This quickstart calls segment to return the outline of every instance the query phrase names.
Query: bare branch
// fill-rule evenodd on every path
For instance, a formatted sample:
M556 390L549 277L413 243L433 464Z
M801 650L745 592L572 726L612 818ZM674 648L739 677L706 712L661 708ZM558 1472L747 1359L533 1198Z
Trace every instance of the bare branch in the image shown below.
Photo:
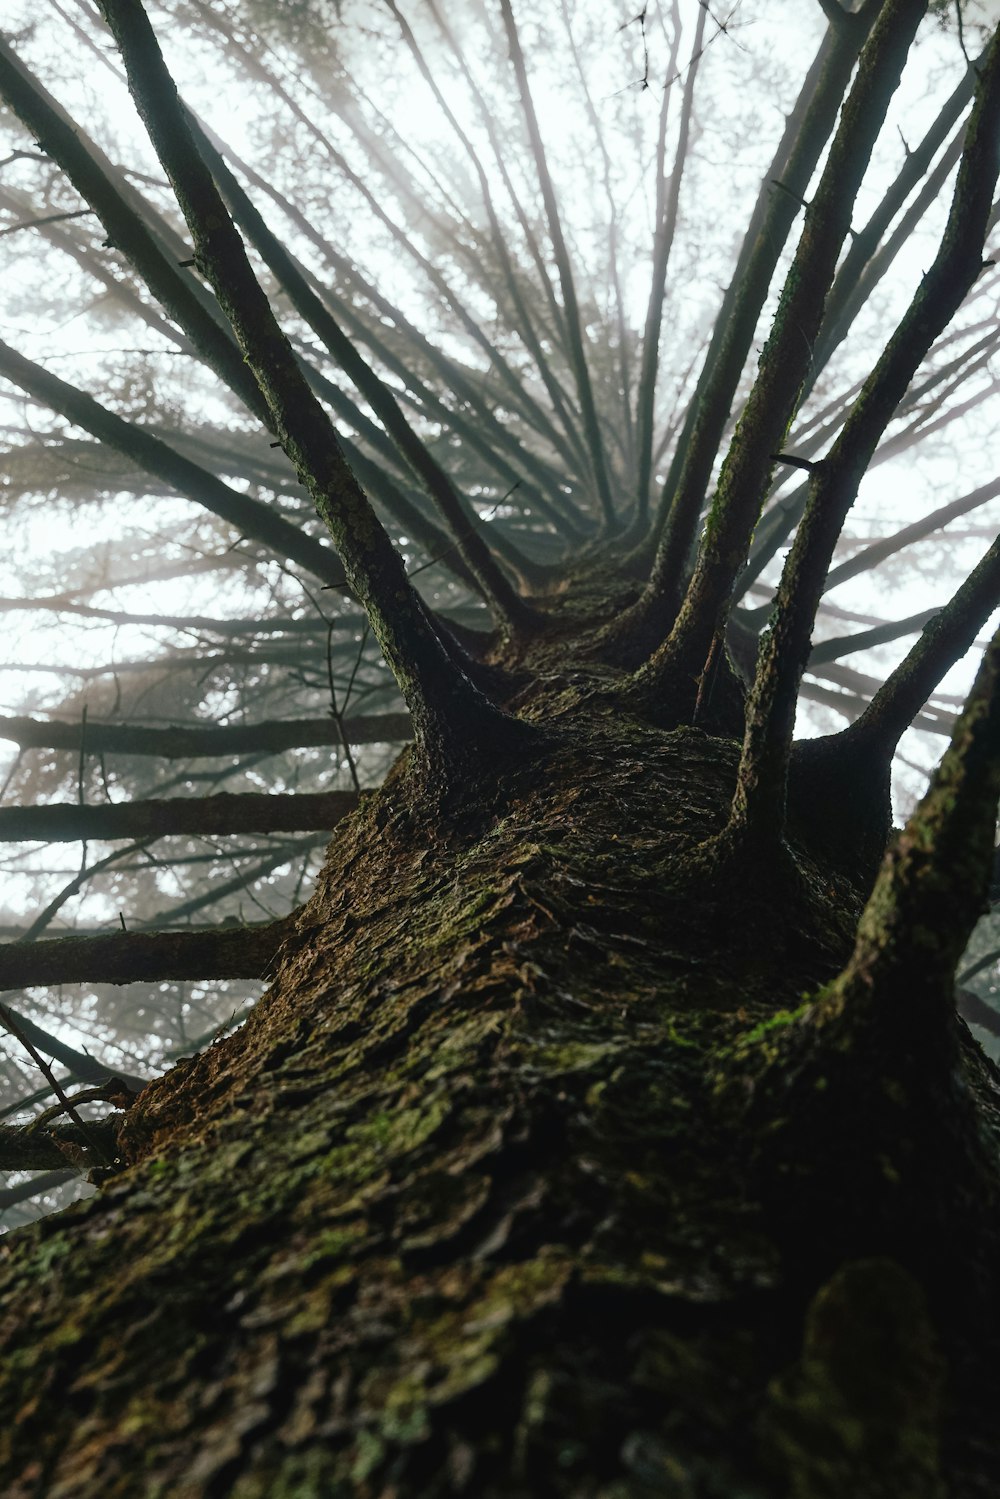
M514 16L509 0L500 0L500 6L545 209L563 297L572 362L584 424L584 435L590 456L594 480L605 524L611 530L616 524L615 510L599 423L583 340L583 329L569 253L565 240L554 186L550 175Z
M114 1160L118 1147L117 1129L124 1116L88 1122L84 1129L79 1123L56 1124L35 1131L27 1127L0 1125L0 1170L21 1170L59 1172L70 1159L81 1169ZM38 1184L32 1184L30 1196L42 1189Z
M290 927L288 918L257 926L221 927L190 931L62 937L35 943L0 943L0 991L70 983L100 983L121 984L167 980L240 978L259 979L265 975Z
M0 808L0 841L66 842L129 839L147 843L166 836L224 836L258 832L304 832L331 829L358 805L358 795L351 790L322 793L270 794L263 793L219 794L204 798L178 798L92 805L59 804Z
M782 573L772 622L761 644L754 684L747 706L747 726L732 812L725 836L729 845L748 845L758 858L766 845L773 850L782 838L788 765L799 682L808 657L812 627L836 542L878 443L930 346L951 320L977 278L998 169L996 140L1000 127L1000 35L998 31L983 71L949 216L938 254L859 396L829 456L814 466L807 507ZM951 629L945 610L931 623L909 659L921 661L907 690L895 672L897 694L911 706L907 723L929 694L930 657L941 658L926 642L945 642L964 653L996 601L1000 550L999 544L968 582ZM851 729L854 741L873 732L880 710ZM917 682L928 690L916 701Z
M669 638L636 677L630 692L637 701L659 699L668 681L674 686L700 671L713 641L724 624L736 579L742 569L768 485L775 451L779 451L805 380L840 251L848 232L853 205L927 0L885 0L865 47L822 174L805 216L803 229L754 383L723 465L693 575ZM652 587L662 587L664 578L659 573Z
M631 631L650 619L657 641L672 620L680 601L683 577L713 465L775 269L798 210L793 198L769 186L777 176L794 192L804 193L830 134L871 19L871 10L860 16L858 27L831 29L820 46L765 176L729 286L722 302L705 359L664 483L657 525L660 542L643 607L623 628Z
M500 621L511 627L523 627L533 615L497 564L481 532L474 527L474 512L459 494L452 481L410 425L394 395L359 354L324 303L308 283L300 267L267 226L262 217L198 127L193 124L193 132L235 220L273 272L292 305L322 339L326 347L371 406L416 477L426 486L485 597L494 605ZM518 567L522 561L514 549L513 566Z
M637 528L644 532L648 523L653 463L653 433L660 336L666 291L666 276L677 221L681 186L689 142L695 85L707 18L707 8L700 8L682 97L680 126L668 192L664 176L663 147L670 91L666 89L662 100L657 155L657 217L654 237L652 274L643 335L641 368L637 397L637 439L638 451L636 517ZM669 74L674 72L680 32L679 23L675 17L674 47L668 66Z
M0 37L0 96L61 168L84 199L92 206L107 231L108 241L126 256L160 302L189 336L203 359L262 422L270 424L266 405L229 332L218 323L209 298L195 279L182 274L175 263L181 257L176 240L163 224L154 232L143 219L149 212L121 174L79 126L69 118Z
M314 397L254 275L239 236L196 147L152 29L140 5L129 0L102 0L101 8L119 46L137 107L170 180L193 238L197 261L209 280L271 411L275 430L332 534L352 588L369 616L373 630L414 717L415 736L426 759L447 781L457 761L480 760L529 737L529 730L498 712L447 657L422 603L409 584L400 559L348 466L326 413Z
M159 438L111 412L94 399L0 342L0 374L158 477L180 493L229 523L239 532L269 547L278 557L296 562L330 585L338 588L344 585L343 569L333 552L263 502L238 491L170 447Z
M168 759L198 758L204 755L240 755L258 752L279 753L292 748L337 746L342 742L337 724L328 718L313 720L264 721L260 723L203 727L172 726L165 729L89 721L86 743L94 753L102 752L161 756ZM24 748L45 747L79 752L80 723L0 716L0 739L9 739ZM404 742L412 737L412 724L405 713L346 718L342 727L353 743Z

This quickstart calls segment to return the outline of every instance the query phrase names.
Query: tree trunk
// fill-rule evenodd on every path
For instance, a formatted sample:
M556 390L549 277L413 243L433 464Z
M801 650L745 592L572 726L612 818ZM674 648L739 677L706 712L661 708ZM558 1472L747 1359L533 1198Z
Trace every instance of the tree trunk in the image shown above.
M982 1144L951 1129L933 1157L851 1132L849 1160L803 1105L796 1160L816 1167L803 1194L808 1222L768 1165L767 1140L790 1121L732 1100L746 1084L740 1048L782 1027L789 1010L845 966L865 891L796 847L793 869L760 869L752 882L705 884L692 849L726 823L739 747L690 727L665 732L618 713L604 716L541 671L525 716L543 719L554 750L442 809L426 802L408 750L385 785L338 826L323 875L278 958L273 985L240 1031L149 1085L120 1122L117 1159L96 1196L5 1239L1 1272L4 1358L0 1378L0 1473L7 1496L433 1496L843 1496L984 1496L1000 1461L995 1429L995 1238L975 1200ZM995 1111L996 1077L970 1043L955 1066L964 1094ZM883 1059L846 1053L837 1064L869 1090Z

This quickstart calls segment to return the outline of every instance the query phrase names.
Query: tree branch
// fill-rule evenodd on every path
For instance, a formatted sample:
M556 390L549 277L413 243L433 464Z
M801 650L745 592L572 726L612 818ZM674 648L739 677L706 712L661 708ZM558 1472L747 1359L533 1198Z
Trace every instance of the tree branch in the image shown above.
M796 194L803 195L836 121L837 113L870 23L870 10L855 28L830 28L805 79L763 183L727 291L724 295L708 349L664 483L657 523L659 544L646 592L636 612L619 627L627 633L652 623L657 641L673 621L710 476L774 272L798 211L794 196L774 190L770 182L778 177Z
M757 376L724 461L695 569L669 638L633 679L629 695L638 700L657 699L666 688L700 672L711 645L725 622L737 576L741 572L767 490L775 452L779 451L805 380L840 250L849 230L852 209L927 0L885 0L865 47L818 185L806 212L802 233L779 303L773 327L761 357Z
M193 140L173 83L145 13L137 0L102 0L101 9L118 43L136 105L172 185L193 240L197 262L209 280L270 409L277 434L332 535L353 590L370 618L372 628L413 716L415 737L426 763L448 784L461 764L464 769L528 741L532 731L498 711L447 657L423 604L407 580L402 563L345 460L328 417L312 393L248 261L243 245Z
M71 1168L53 1170L15 1186L0 1189L0 1212L4 1212L22 1202L47 1192L71 1180L79 1174L77 1170Z
M883 683L864 712L848 732L855 743L864 743L871 755L888 763L910 721L948 670L971 648L978 633L1000 602L1000 542L998 538L945 607L936 612L906 656Z
M701 57L708 10L707 6L699 9L690 61L684 83L679 130L668 194L666 188L663 157L670 90L665 90L662 102L657 150L657 216L654 236L652 274L643 335L640 376L637 395L637 437L638 453L636 514L637 528L644 532L648 524L653 463L653 437L656 385L659 360L659 344L666 289L666 275L676 226L682 177L688 149L696 78ZM680 32L679 20L675 17L673 48L667 67L668 76L674 75Z
M263 978L290 929L291 917L258 926L221 927L189 932L132 933L56 938L34 943L0 943L0 991L71 983L107 983L118 985L136 982L241 978L256 979Z
M169 485L172 489L226 521L242 534L266 546L280 558L295 562L334 588L344 588L343 567L333 552L260 500L231 488L216 476L169 447L163 440L107 410L98 401L21 355L0 340L0 374Z
M118 1115L107 1119L88 1121L84 1129L79 1123L60 1123L37 1129L25 1126L0 1125L0 1170L54 1171L66 1167L67 1161L72 1161L78 1170L93 1165L103 1165L115 1159L118 1149L118 1128L125 1115Z
M811 670L825 663L837 661L843 656L868 649L910 634L920 633L933 619L939 611L934 608L896 621L888 621L852 635L836 636L821 642L811 648L806 669Z
M552 370L535 328L533 316L523 297L510 255L507 235L499 222L488 178L475 147L457 119L424 56L408 23L393 0L388 0L389 6L398 23L402 36L421 74L470 161L475 172L489 223L493 246L499 262L508 296L517 316L516 329L532 356L555 410L566 428L570 425L564 393ZM572 455L564 444L559 444L564 456L572 463Z
M276 277L296 311L316 333L378 417L416 478L424 485L441 514L458 549L501 622L509 628L523 627L534 615L497 564L476 522L476 515L407 420L394 394L360 355L284 246L280 243L214 148L192 121L194 137L235 220ZM516 568L521 560L516 551L511 563Z
M849 24L852 18L850 13L845 10L838 0L818 0L821 9L832 25L837 26Z
M606 527L612 529L616 522L615 511L599 422L583 341L583 330L569 253L563 233L554 186L549 172L544 148L510 0L499 1L525 120L548 222L564 304L571 357L584 424L584 431L597 493Z
M439 267L421 251L408 227L400 227L386 210L377 192L359 175L295 97L268 71L251 51L235 41L231 29L208 5L198 4L199 15L222 36L226 46L237 58L244 74L260 81L281 100L328 156L344 179L359 193L376 220L384 227L403 254L417 263L446 306L452 310L464 332L484 353L503 383L507 397L515 409L521 411L526 421L550 440L553 436L547 417L525 393L523 382L463 303ZM371 140L362 142L370 158L374 152ZM426 213L426 204L419 204L419 210ZM348 119L349 127L357 122Z
M811 632L836 542L878 443L929 348L951 320L980 273L982 249L999 168L997 139L1000 134L1000 33L998 29L982 71L949 216L937 256L861 392L829 456L814 467L807 506L782 573L771 623L761 643L753 688L747 706L745 736L732 812L724 836L728 847L742 846L756 858L776 848L783 835L788 766L799 683L809 654ZM909 673L894 673L894 690L873 714L871 706L850 732L855 745L873 735L886 766L899 736L888 726L904 702L910 708L907 724L930 693L929 675L953 651L963 655L997 601L1000 572L1000 541L959 592L962 601L937 615L906 660L912 663ZM895 697L895 713L887 704Z
M833 988L828 1003L843 1007L848 1019L910 1038L916 1045L933 1048L952 1005L955 970L986 901L994 859L994 835L1000 779L1000 631L987 650L953 738L924 798L890 851L859 926L854 955Z
M92 1055L78 1050L50 1033L26 1016L4 1004L3 1011L13 1019L19 1035L23 1035L34 1047L59 1062L69 1070L69 1081L80 1081L94 1085L106 1085L113 1079L118 1079L131 1091L138 1092L149 1079L124 1072L121 1068L103 1065Z
M54 804L37 806L0 808L0 841L68 842L125 839L147 842L166 836L212 836L264 832L293 832L322 831L332 827L358 805L358 795L351 790L324 793L277 795L263 793L221 794L204 798L180 798L97 805ZM100 727L88 724L88 743L92 729Z
M271 425L267 407L229 332L219 324L199 283L177 270L178 255L169 253L162 234L154 233L144 221L135 192L94 143L73 123L0 37L0 95L49 155L57 162L81 196L93 207L108 234L108 243L122 252L169 314L185 332L207 364L265 425Z
M337 724L330 719L266 721L256 724L224 725L205 727L170 726L166 728L87 722L87 747L92 752L155 755L170 759L223 755L238 755L258 752L279 753L292 748L338 746L343 742ZM79 723L0 715L0 739L8 739L23 748L49 748L79 751L81 730ZM343 728L352 743L404 742L412 737L412 724L406 714L361 715L343 720Z

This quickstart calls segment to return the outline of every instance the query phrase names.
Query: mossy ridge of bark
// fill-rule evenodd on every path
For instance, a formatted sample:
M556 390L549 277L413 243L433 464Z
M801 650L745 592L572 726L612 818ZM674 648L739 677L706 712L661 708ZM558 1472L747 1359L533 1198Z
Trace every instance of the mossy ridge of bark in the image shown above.
M0 1374L0 1474L14 1499L44 1492L134 1494L137 1471L150 1495L261 1495L302 1491L360 1493L394 1482L400 1495L534 1493L577 1494L651 1473L728 1487L751 1476L769 1493L754 1428L765 1379L795 1358L795 1326L766 1224L745 1191L736 1143L704 1092L708 1053L840 965L847 933L819 905L779 914L773 947L751 964L731 944L735 917L686 880L684 855L728 808L738 747L691 729L671 734L602 718L565 723L565 752L547 768L528 764L480 818L432 837L402 770L344 824L273 989L240 1032L145 1091L121 1137L137 1164L95 1199L9 1240L0 1267L6 1362ZM63 1419L52 1427L47 1395L58 1388ZM31 1415L46 1401L45 1429Z

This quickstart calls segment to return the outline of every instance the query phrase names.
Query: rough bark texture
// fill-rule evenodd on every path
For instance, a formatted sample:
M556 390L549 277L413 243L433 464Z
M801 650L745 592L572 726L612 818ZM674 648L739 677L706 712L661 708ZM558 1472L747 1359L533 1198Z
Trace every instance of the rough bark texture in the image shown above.
M120 1172L94 1198L7 1238L1 1252L0 1476L9 1499L37 1496L432 1496L752 1496L756 1499L989 1494L982 1475L997 1471L994 1301L954 1294L964 1258L986 1282L994 1233L964 1197L920 1218L913 1193L927 1178L918 1150L865 1159L866 1140L811 1136L822 1113L803 1108L797 1154L860 1184L836 1248L806 1231L774 1181L774 1156L762 1148L788 1111L761 1088L743 1108L748 1061L797 1004L837 974L849 955L864 892L809 854L807 819L789 877L704 888L689 853L726 820L739 746L692 728L662 731L595 707L593 680L558 678L552 646L520 711L545 720L552 751L449 809L425 806L407 751L388 783L339 826L322 879L281 953L272 987L241 1031L144 1089L118 1129ZM978 1142L953 1134L941 1149L963 1155L965 1186L996 1152L997 1079L974 1047L957 1047L952 1084L977 1105Z
M599 546L512 609L476 568L506 627L490 638L441 621L411 582L440 556L409 572L347 462L314 387L344 407L286 340L203 161L139 0L100 0L215 300L178 266L174 230L143 228L130 186L0 47L0 90L81 192L190 342L276 436L317 505L410 713L188 728L0 718L0 738L80 757L109 752L187 758L414 738L385 784L341 820L313 895L292 916L261 926L68 938L0 947L0 986L266 976L271 985L242 1028L138 1091L113 1078L57 1103L26 1128L0 1131L3 1158L55 1176L67 1161L92 1173L96 1195L0 1241L0 1492L9 1499L446 1499L984 1499L997 1493L1000 1282L1000 1081L956 1013L953 970L987 886L1000 768L1000 640L992 648L933 789L888 854L888 759L862 730L800 746L790 759L787 825L773 796L767 838L717 856L737 778L744 692L724 646L730 596L803 383L868 155L926 0L868 0L853 14L823 0L837 34L774 159L783 188L806 186L865 31L876 14L721 481L673 643L663 640L716 451L792 209L758 204L727 313L725 307L671 469L682 487L644 607ZM541 410L489 335L418 246L423 207L382 130L345 121L415 220L398 226L336 149L329 158L421 268L503 382L504 399L565 457L588 449L598 514L615 526L608 467L616 433L571 267L509 0L500 4L564 295L560 311L535 234L498 157L579 392L579 423ZM41 809L57 825L155 833L248 811L271 818L279 797L134 808ZM997 160L993 125L958 177L975 189L953 229L965 279L944 275L953 303L973 281ZM829 662L819 674L854 694L871 685L859 671ZM174 907L177 920L226 894L225 882ZM737 655L752 646L751 611L729 633ZM968 151L991 104L985 66ZM41 1048L5 1009L7 1030L41 1059ZM570 461L563 501L588 500ZM194 478L156 451L159 479ZM456 513L449 543L474 557ZM849 426L859 470L872 452ZM906 381L882 394L889 419ZM230 320L244 357L214 318Z

